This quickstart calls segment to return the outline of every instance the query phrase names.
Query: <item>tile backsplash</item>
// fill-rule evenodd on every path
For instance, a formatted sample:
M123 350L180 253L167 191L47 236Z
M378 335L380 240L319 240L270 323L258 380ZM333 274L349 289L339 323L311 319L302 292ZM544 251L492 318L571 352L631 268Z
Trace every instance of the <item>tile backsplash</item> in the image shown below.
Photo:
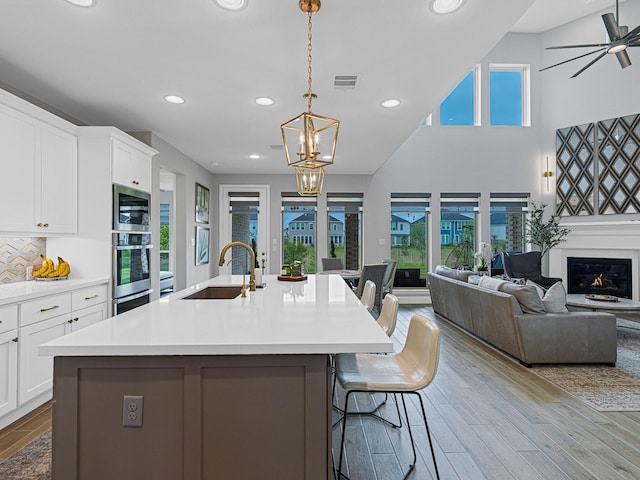
M0 238L0 284L14 283L26 280L26 273L27 267L40 263L40 255L46 254L46 238L34 237L32 238Z

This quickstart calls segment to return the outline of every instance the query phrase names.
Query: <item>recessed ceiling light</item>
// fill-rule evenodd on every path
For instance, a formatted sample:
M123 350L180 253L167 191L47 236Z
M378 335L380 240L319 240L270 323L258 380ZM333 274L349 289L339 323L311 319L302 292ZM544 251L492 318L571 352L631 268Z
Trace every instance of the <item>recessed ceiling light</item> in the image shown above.
M440 14L448 14L453 12L459 9L463 4L465 0L432 0L430 6L431 10L435 13Z
M164 98L167 102L175 104L181 104L185 103L185 99L179 96L175 95L166 95Z
M381 102L381 106L385 108L391 108L396 107L401 104L400 100L396 99L388 99Z
M255 103L262 106L270 106L274 104L275 102L272 98L268 97L258 97L255 99Z
M218 162L213 161L215 162L211 162L211 166L213 167L217 167L220 166L220 163Z
M245 7L248 1L244 0L216 0L216 1L221 7L225 9L234 11L239 10Z
M66 1L74 5L82 7L90 7L94 5L95 4L95 0L68 0Z
M260 155L256 154L250 154L249 157L251 159L259 159L260 157Z

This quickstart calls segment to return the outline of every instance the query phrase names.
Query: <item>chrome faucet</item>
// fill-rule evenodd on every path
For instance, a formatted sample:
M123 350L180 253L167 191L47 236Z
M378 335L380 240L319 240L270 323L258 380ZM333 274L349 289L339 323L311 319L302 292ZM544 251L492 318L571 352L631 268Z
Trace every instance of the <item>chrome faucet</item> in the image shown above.
M241 297L246 297L246 288L245 275L244 266L241 261L241 260L236 258L232 258L227 262L227 266L228 265L235 261L240 263L243 268L243 277L241 291Z
M220 255L219 262L219 266L224 266L224 257L228 249L234 246L244 247L249 253L250 257L249 262L250 276L249 287L249 291L256 291L255 280L255 255L253 249L248 245L242 242L237 241L226 244L222 249ZM244 285L244 279L243 282Z

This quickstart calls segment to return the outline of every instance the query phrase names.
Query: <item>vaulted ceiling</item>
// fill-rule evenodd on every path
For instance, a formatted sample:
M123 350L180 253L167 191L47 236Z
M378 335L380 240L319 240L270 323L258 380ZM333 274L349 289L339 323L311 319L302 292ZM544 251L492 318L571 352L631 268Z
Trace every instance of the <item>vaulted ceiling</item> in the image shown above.
M298 0L250 0L244 9L234 12L222 9L212 0L97 0L92 8L80 8L62 0L2 0L0 36L0 82L11 89L19 90L87 125L114 125L125 131L152 131L213 173L283 173L287 171L279 125L307 109L302 95L307 90L307 18L298 7ZM341 120L336 161L331 174L373 173L406 139L470 69L509 31L539 32L614 4L614 0L467 0L458 12L438 16L429 9L429 0L323 0L321 10L313 16L313 90L318 96L312 111ZM334 86L335 75L357 75L357 86L346 89ZM167 94L181 95L187 103L173 106L162 99ZM384 110L379 103L388 98L399 98L401 106ZM273 97L275 104L268 107L257 106L254 99L261 96ZM258 154L260 159L248 159L249 154Z

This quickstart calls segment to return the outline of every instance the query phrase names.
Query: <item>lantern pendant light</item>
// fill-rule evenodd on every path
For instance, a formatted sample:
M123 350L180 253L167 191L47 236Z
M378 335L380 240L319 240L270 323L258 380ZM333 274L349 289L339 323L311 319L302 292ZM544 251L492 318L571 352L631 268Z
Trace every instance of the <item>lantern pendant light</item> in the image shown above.
M284 148L288 165L296 168L296 181L299 194L305 196L317 196L321 195L324 176L323 166L333 164L340 121L312 113L312 100L318 97L312 91L312 14L320 9L320 0L299 0L299 8L308 15L308 90L303 96L307 101L307 111L281 125Z

